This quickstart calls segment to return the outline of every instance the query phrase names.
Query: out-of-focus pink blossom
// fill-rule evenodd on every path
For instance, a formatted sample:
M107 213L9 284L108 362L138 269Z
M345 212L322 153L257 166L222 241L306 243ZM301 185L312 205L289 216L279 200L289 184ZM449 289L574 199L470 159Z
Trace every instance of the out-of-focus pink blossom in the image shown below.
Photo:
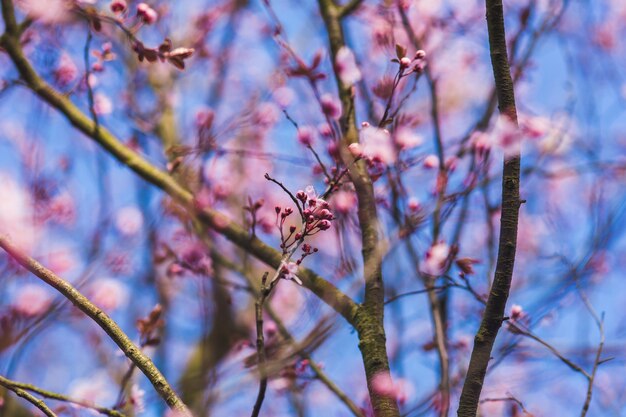
M439 165L439 158L435 155L431 155L433 154L427 156L424 160L423 164L424 168L429 169L433 169L438 167Z
M125 236L133 236L137 234L141 231L143 224L143 213L135 206L128 206L119 210L116 215L115 225L118 231Z
M358 143L353 143L348 146L348 148L350 152L355 158L359 158L363 156L364 152L362 146Z
M110 4L110 8L112 12L117 13L121 13L125 11L127 7L127 2L124 0L112 0Z
M22 0L16 4L24 11L38 20L49 24L52 23L61 23L67 21L71 18L70 10L73 3L66 0Z
M140 388L136 383L131 386L131 391L129 397L129 401L132 406L135 413L139 414L145 412L145 401L144 399L145 395L145 391Z
M276 103L283 109L289 106L293 101L295 97L294 91L290 88L285 86L281 86L274 91L272 95Z
M320 99L321 104L323 113L332 119L338 119L341 117L342 113L341 103L330 93L325 93L327 94L322 95Z
M391 142L391 138L389 132L385 129L368 126L360 130L360 141L363 151L363 155L375 161L381 162L385 164L393 164L396 159L396 153Z
M408 380L400 379L394 382L389 374L381 372L373 376L371 382L372 390L381 395L393 398L397 401L402 404L407 401L414 391L412 385Z
M518 321L523 318L524 318L526 314L521 306L517 304L513 304L510 311L510 319L513 321Z
M298 278L296 274L298 271L299 267L297 263L293 262L289 262L285 264L284 264L282 268L282 277L285 279L292 280L297 283L297 284L302 285L302 281Z
M254 116L255 122L259 124L261 128L262 127L267 129L273 127L280 119L280 111L274 103L268 102L264 102L259 104L256 111Z
M498 117L492 133L495 142L502 150L507 157L518 152L520 143L520 130L512 120L507 116L503 115Z
M91 301L96 305L105 311L110 312L115 310L127 304L129 296L129 291L127 286L117 280L109 278L100 278L92 283L89 288L89 293Z
M450 253L450 247L444 242L439 242L430 247L426 253L422 268L423 272L429 275L436 276L440 275L444 270L448 258Z
M71 57L65 52L60 55L59 61L56 68L54 72L54 76L57 83L62 87L68 86L72 82L75 80L78 75L78 68Z
M18 313L28 317L31 317L39 315L45 312L50 305L52 297L50 292L40 285L32 284L25 284L20 286L19 291L16 296L13 305L14 310Z
M342 46L337 53L335 63L337 73L340 79L344 84L351 85L361 80L362 76L356 62L354 54L350 48Z
M394 132L394 136L396 143L401 150L413 148L419 146L423 143L423 137L415 132L414 130L408 127L404 126L398 129Z
M74 222L76 218L76 209L73 197L67 192L63 192L54 196L49 203L47 209L46 218L51 221L67 226L71 226Z
M94 96L94 110L96 114L103 115L110 114L113 109L113 105L109 97L101 93L96 93Z
M300 127L299 127L297 135L298 141L302 144L306 146L311 146L313 143L315 135L315 129L309 126L302 126Z
M32 200L28 192L18 185L11 176L0 173L0 209L0 234L5 234L9 236L18 247L27 252L31 251L38 237L38 231L33 223L34 209Z
M147 4L142 2L137 5L137 16L145 23L149 25L156 23L158 17L158 13L151 7Z
M334 194L332 201L335 212L336 211L339 213L346 214L353 210L356 206L357 202L356 195L352 192L341 190Z
M408 207L410 211L415 213L421 209L421 204L417 198L413 197L411 197L408 201Z
M63 275L74 268L77 264L77 260L75 256L73 251L67 248L61 248L63 249L54 250L48 254L48 261L47 265L49 269L56 273L56 274Z

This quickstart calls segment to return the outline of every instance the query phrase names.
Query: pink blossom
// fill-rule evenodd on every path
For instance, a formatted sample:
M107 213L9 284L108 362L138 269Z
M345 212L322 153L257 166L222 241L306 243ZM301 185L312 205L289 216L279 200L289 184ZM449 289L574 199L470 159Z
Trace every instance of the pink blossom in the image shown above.
M510 311L510 319L513 321L518 321L523 318L524 318L526 314L521 306L517 304L513 304Z
M340 79L344 84L351 85L361 80L362 75L356 63L354 53L347 46L342 46L337 53L335 62L337 73Z
M67 192L63 192L56 195L49 203L47 210L47 219L62 225L69 226L74 223L76 216L76 209L73 197Z
M381 395L390 397L395 399L402 404L405 403L412 394L413 390L412 384L408 381L404 379L400 379L394 382L389 374L384 372L380 372L372 377L371 384L372 390Z
M315 130L313 127L307 126L303 126L298 129L297 137L299 142L304 145L307 146L311 146L314 140Z
M409 66L412 61L411 60L411 59L405 56L400 59L400 65L405 68Z
M438 167L439 165L439 158L435 155L431 155L433 154L427 156L424 160L423 164L424 168L429 169L433 169Z
M285 279L292 280L298 284L298 285L302 285L302 281L298 278L296 274L298 271L299 267L297 263L293 262L289 262L285 264L284 264L282 268L282 277Z
M129 401L133 408L135 413L139 414L145 411L145 401L144 399L145 395L145 391L139 388L140 387L136 384L131 385L131 391L129 397Z
M118 231L125 236L132 236L137 234L141 231L143 224L143 213L135 206L128 206L119 210L116 215L115 225Z
M321 104L323 113L332 119L338 119L341 117L342 113L341 103L330 93L325 93L327 94L322 95L320 99Z
M47 23L59 23L67 21L70 17L71 3L65 0L23 0L18 3L20 8L38 20Z
M113 109L113 105L110 99L105 95L101 93L96 93L94 96L94 110L96 114L103 115L110 114Z
M396 130L394 137L397 144L401 150L413 148L419 146L423 143L423 137L415 132L414 129L404 126Z
M492 132L492 137L494 138L494 142L500 147L507 156L511 155L518 152L520 140L520 133L518 128L514 122L507 116L499 116Z
M348 149L352 155L356 158L359 158L363 156L363 150L362 146L358 143L353 143L348 146Z
M259 104L256 111L254 115L255 122L259 124L262 128L270 128L274 126L280 119L281 114L279 110L276 105L270 102L264 102Z
M64 248L53 251L48 254L48 263L47 265L49 269L58 274L62 275L73 269L77 264L77 260L74 254L69 248Z
M410 211L412 212L416 212L420 210L421 209L421 205L419 201L419 200L414 197L411 197L408 201L408 206Z
M28 192L15 182L13 178L7 175L0 173L0 209L0 234L8 234L16 245L27 252L31 250L37 240L38 231L33 224L34 209L32 200Z
M356 207L357 201L355 194L352 192L341 190L334 194L332 201L335 210L340 213L345 214L349 213L351 211Z
M152 8L147 4L142 2L137 5L137 15L144 23L149 24L153 24L157 21L158 17L158 13Z
M426 254L422 267L423 272L428 275L437 276L444 272L444 269L446 265L446 262L450 253L450 248L447 244L443 242L439 242L430 247Z
M54 72L54 76L58 84L62 87L68 86L71 82L75 80L78 75L78 69L76 65L70 55L64 52L60 55L59 61L56 68Z
M387 130L369 126L360 130L360 142L363 149L363 154L367 157L375 161L381 162L385 164L393 164L396 160L396 152L392 145L390 135Z
M18 313L30 317L36 316L42 314L47 310L51 303L52 298L50 292L40 285L32 284L23 284L20 288L18 293L15 298L14 305L14 310Z
M124 0L112 0L110 4L110 8L113 13L121 13L125 11L127 7L127 2Z
M127 303L129 296L129 291L126 285L116 280L109 278L100 278L92 283L89 289L91 300L95 305L108 312L113 311L123 306Z
M283 109L287 107L291 104L295 97L294 91L290 88L285 86L281 86L275 90L272 95L277 104Z

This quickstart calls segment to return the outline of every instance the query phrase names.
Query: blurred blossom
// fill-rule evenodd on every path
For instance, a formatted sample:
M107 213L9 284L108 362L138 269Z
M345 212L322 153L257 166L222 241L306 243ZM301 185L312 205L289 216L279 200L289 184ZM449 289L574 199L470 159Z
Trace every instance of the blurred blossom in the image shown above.
M264 128L270 128L274 126L280 119L281 113L279 109L273 103L269 102L263 102L258 105L254 116L255 122L259 124Z
M22 0L16 3L22 10L45 23L60 23L68 20L71 16L69 13L73 4L72 0Z
M406 149L410 149L419 146L423 143L423 137L415 132L415 130L405 126L398 129L394 134L395 141L399 148L403 150Z
M88 377L75 380L70 386L69 393L70 397L93 404L104 404L112 402L114 399L114 394L112 390L115 385L111 383L106 371L101 371Z
M450 248L447 244L443 242L439 242L430 247L430 249L426 252L425 259L423 263L422 268L423 272L429 275L437 276L444 272L445 265L447 260L450 253Z
M53 251L48 254L48 268L57 274L61 275L65 274L73 269L77 264L77 260L72 250L68 248L64 248L62 249L58 249Z
M44 288L43 286L35 284L25 284L20 286L14 300L13 307L16 312L29 317L36 316L44 313L51 304L52 298L50 291Z
M67 53L63 52L60 57L56 68L54 72L54 76L58 84L62 87L68 86L72 82L77 78L78 74L78 69L72 58Z
M89 287L89 295L92 302L104 311L111 312L127 304L129 297L129 290L127 286L117 280L110 278L100 278L93 282Z
M284 86L278 87L273 93L273 97L276 102L281 108L285 108L289 106L293 101L295 97L295 92L291 88Z
M401 404L405 403L412 394L414 390L412 384L408 381L404 379L400 379L394 382L389 374L381 372L373 376L371 383L372 389L380 395L387 396L395 399Z
M33 208L32 201L29 194L15 182L13 178L0 172L0 207L0 233L8 235L16 245L29 252L35 243L38 233L32 221L33 215Z
M145 412L145 402L144 398L145 396L145 392L146 391L142 390L136 383L131 386L131 391L129 397L129 401L132 406L135 413L139 414Z
M97 92L94 96L94 110L97 114L102 115L106 115L111 113L113 109L113 105L109 97L105 95Z
M337 72L339 77L344 84L351 85L361 80L362 75L356 63L354 54L351 49L343 45L336 54L336 59L335 63Z
M142 2L137 5L137 16L145 23L149 25L156 23L158 17L158 13L151 7L147 4Z
M333 206L335 211L339 213L346 214L353 210L356 206L357 200L355 193L341 190L333 194L332 201Z
M142 212L135 206L128 206L119 210L116 215L115 225L118 231L125 236L132 236L137 234L142 230L144 220Z
M391 140L390 134L386 129L382 129L370 126L368 126L361 129L360 134L360 144L362 148L363 155L375 161L381 162L385 164L393 164L396 159L396 153Z
M308 146L312 145L314 140L316 131L313 127L309 126L301 126L298 130L297 137L299 142L303 145Z
M423 164L424 168L429 169L433 169L439 167L439 159L436 155L432 155L432 154L427 156L424 160Z
M323 113L327 116L332 119L339 119L342 114L341 102L331 94L327 93L322 95L320 99Z

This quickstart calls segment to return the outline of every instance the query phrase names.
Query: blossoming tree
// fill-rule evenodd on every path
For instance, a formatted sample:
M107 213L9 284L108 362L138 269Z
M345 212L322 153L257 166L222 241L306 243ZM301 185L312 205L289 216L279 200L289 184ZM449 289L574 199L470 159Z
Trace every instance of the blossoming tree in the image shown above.
M0 416L107 416L307 415L410 416L618 415L624 407L623 332L619 273L624 209L621 109L626 96L615 63L623 64L623 24L626 8L619 0L580 5L566 0L462 1L388 0L249 1L1 0L0 88Z

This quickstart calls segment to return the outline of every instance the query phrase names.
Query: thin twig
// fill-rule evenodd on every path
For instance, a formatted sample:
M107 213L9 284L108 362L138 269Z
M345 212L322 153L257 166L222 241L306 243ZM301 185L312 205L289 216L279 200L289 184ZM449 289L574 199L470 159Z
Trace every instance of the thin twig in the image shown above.
M101 414L112 417L125 417L125 414L118 411L102 407L96 406L90 403L76 399L54 392L42 389L33 385L10 380L1 376L0 377L0 385L4 386L9 389L14 388L33 392L50 399L73 404L99 412Z
M260 377L259 389L251 416L254 417L258 417L264 400L266 391L268 378L266 370L266 354L264 342L263 323L263 307L265 302L271 291L275 286L277 281L270 282L269 286L266 286L268 274L268 272L265 272L261 281L261 289L255 304L256 325L257 339L256 343L258 359L258 365Z

